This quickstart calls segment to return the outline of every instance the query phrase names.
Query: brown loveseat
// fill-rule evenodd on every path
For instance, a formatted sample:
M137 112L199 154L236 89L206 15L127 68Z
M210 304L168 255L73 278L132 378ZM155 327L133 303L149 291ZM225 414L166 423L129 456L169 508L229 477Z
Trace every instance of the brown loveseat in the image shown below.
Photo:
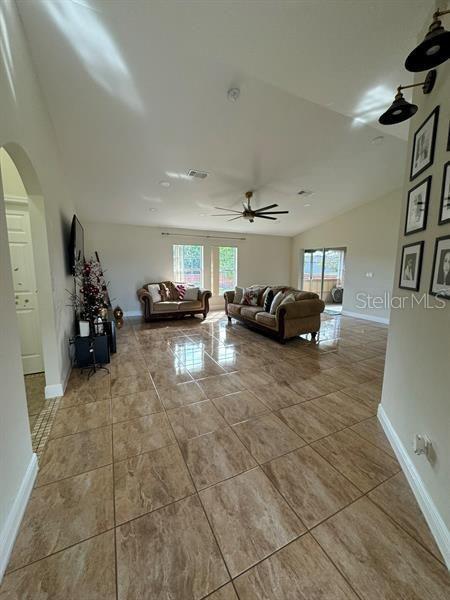
M209 311L209 299L211 296L211 292L207 290L200 290L196 300L182 300L178 298L178 294L174 282L166 281L146 284L141 288L137 290L137 296L142 306L143 314L145 321L150 321L155 319L171 317L180 318L186 315L202 314L205 319ZM164 284L170 291L170 298L162 301L154 302L151 295L148 290L148 285L157 285L161 286Z
M320 314L324 311L325 305L317 294L294 289L286 286L251 286L258 290L258 305L254 306L234 303L235 291L225 291L225 308L229 322L234 318L256 329L272 335L282 342L301 334L310 333L314 340L320 328L321 320ZM264 311L263 302L264 291L269 287L275 292L281 291L294 294L295 302L279 305L274 315Z

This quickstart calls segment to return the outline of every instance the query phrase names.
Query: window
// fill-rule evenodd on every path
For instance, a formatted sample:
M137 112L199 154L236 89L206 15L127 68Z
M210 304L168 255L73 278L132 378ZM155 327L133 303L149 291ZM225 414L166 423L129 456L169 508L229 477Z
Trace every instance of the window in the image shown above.
M237 283L237 247L217 247L212 249L212 270L213 294L216 295L223 296L224 292L228 290L233 290Z
M203 287L203 246L197 245L173 245L173 261L174 281L194 285L199 287Z

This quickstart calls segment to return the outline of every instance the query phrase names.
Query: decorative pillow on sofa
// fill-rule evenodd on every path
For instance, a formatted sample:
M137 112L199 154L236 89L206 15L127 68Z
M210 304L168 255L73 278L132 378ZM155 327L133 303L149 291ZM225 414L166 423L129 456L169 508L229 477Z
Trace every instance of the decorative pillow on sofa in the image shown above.
M161 301L161 297L160 288L159 284L148 284L147 288L153 302L159 302Z
M178 294L178 298L179 300L183 300L184 299L187 287L183 284L175 284L176 289Z
M244 292L244 288L236 286L235 288L234 303L237 304L242 304Z
M168 285L164 282L161 282L159 288L160 286L160 292L162 300L163 301L172 301L172 292Z
M272 289L268 289L267 294L265 292L264 297L265 295L264 304L264 312L270 313L269 312L274 298L274 293Z
M278 307L281 303L284 297L284 292L280 291L275 295L275 296L270 307L270 314L275 314Z
M296 302L295 301L295 297L293 293L287 293L281 301L279 305L280 306L290 303Z
M253 288L245 288L244 291L243 299L242 304L247 305L253 306L257 306L258 304L259 293L259 289Z
M184 298L185 301L194 301L198 300L199 292L200 291L198 287L187 287L185 291Z

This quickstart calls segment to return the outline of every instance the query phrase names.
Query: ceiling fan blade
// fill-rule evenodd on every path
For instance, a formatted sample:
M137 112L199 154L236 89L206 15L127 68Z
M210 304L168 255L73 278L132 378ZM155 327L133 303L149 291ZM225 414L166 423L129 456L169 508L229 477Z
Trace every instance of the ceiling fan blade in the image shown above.
M213 207L217 210L223 210L232 213L241 213L241 211L238 211L233 209L218 207Z
M277 218L264 215L256 214L255 213L255 218L261 218L273 220L277 220Z
M261 212L274 208L278 206L278 204L274 204L259 208L261 209L256 209L255 212Z
M256 214L260 215L264 215L269 214L269 215L282 214L287 214L290 212L288 211L275 211L273 212L262 212L264 213L259 212Z
M240 216L234 217L232 218L227 220L228 222L236 220L242 218L242 215L238 215Z
M234 218L235 214L236 213L220 213L222 214L218 214L208 215L211 216L218 217L233 216ZM238 218L243 215L239 214L237 218Z

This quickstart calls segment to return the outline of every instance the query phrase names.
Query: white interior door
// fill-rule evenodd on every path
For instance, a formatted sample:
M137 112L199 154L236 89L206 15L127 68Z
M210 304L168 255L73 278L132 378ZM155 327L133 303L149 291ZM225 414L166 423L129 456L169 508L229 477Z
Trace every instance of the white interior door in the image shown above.
M21 348L24 374L38 373L44 370L42 351L35 272L29 212L24 208L7 208L6 213L15 298L16 310L18 321L21 343Z

